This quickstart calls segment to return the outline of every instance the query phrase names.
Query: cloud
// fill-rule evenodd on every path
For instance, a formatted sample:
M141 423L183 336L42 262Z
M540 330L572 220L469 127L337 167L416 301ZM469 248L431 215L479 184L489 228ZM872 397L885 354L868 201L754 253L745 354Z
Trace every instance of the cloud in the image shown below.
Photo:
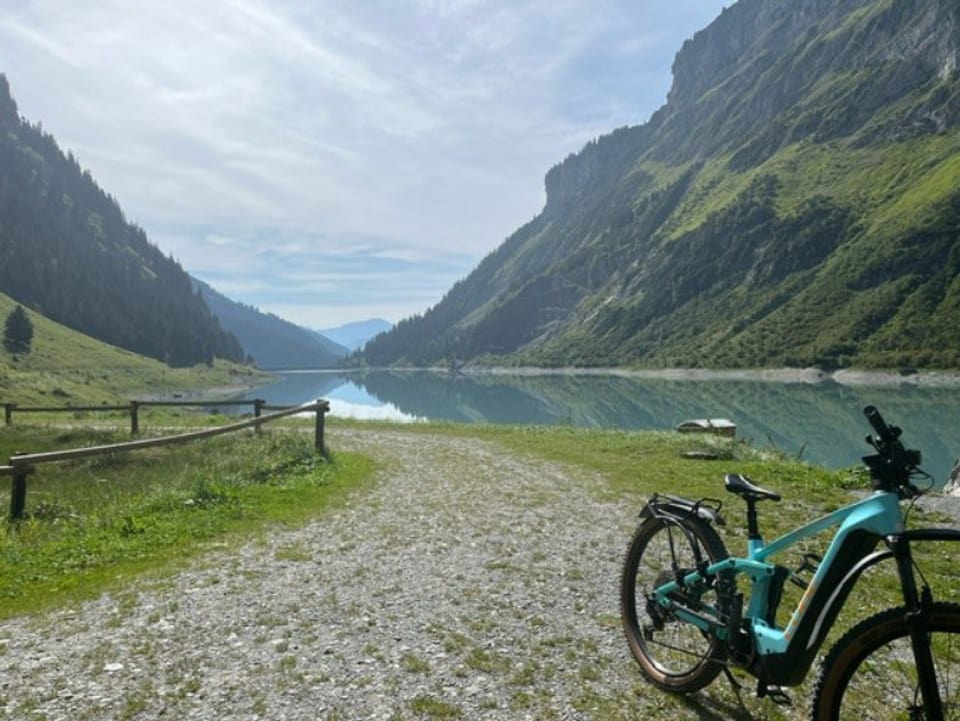
M329 327L360 318L379 316L395 322L435 303L464 273L473 258L455 248L443 253L412 246L399 246L395 242L370 238L334 241L320 236L282 236L268 229L223 234L220 229L180 228L162 236L164 245L179 250L174 255L199 278L229 297L310 327Z
M331 0L166 0L162 3L132 3L127 0L22 0L0 14L0 44L6 56L4 69L23 114L55 135L159 246L205 280L218 277L262 300L263 277L285 282L283 264L312 269L324 266L355 277L353 300L357 310L371 306L379 271L387 261L407 264L398 269L412 304L439 301L442 283L458 278L543 206L543 175L553 165L601 133L646 119L664 100L669 84L669 64L680 43L719 12L721 0L689 0L682 3L648 0L372 0L344 3ZM272 298L269 303L305 314L300 300L286 304Z

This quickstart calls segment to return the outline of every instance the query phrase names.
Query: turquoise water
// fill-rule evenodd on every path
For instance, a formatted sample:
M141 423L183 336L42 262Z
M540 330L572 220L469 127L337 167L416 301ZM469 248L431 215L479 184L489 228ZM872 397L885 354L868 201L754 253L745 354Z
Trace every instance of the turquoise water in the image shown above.
M737 424L737 436L751 441L756 447L770 447L834 469L858 465L860 457L870 451L863 440L870 430L862 415L863 406L876 405L890 423L903 427L905 444L924 453L924 468L939 481L945 478L960 452L960 387L920 387L908 384L876 386L844 386L832 382L794 383L729 380L691 381L645 379L607 375L448 375L436 373L380 371L351 374L324 372L299 372L280 375L276 381L245 394L277 404L296 404L324 398L331 400L332 416L413 421L421 419L500 424L564 425L629 429L671 429L683 421L698 418L727 418Z

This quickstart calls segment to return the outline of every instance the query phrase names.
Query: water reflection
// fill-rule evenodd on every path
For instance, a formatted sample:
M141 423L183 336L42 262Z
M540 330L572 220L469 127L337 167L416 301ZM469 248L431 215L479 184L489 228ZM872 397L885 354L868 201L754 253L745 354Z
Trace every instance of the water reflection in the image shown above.
M406 413L391 402L377 397L355 382L356 377L325 371L286 371L271 383L256 388L242 395L247 398L261 398L271 405L296 405L310 402L322 398L330 402L332 416L372 420L386 420L406 422L418 420L416 416Z
M678 381L603 375L446 375L437 373L376 371L346 375L331 373L289 373L247 395L279 404L303 403L321 397L331 400L333 415L410 421L416 419L634 429L669 429L690 418L727 417L738 425L738 437L748 438L757 447L769 446L832 467L854 466L868 449L862 440L869 430L860 412L865 405L876 405L890 421L904 427L906 443L924 450L924 467L939 479L944 478L960 449L960 387L932 388L907 385L874 387L846 386L828 382L815 384L735 381Z

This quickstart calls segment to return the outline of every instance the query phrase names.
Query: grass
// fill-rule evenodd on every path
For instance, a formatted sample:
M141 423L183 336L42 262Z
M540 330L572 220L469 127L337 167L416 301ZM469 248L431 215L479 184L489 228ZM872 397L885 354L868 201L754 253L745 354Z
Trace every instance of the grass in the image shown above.
M462 711L457 707L433 696L422 694L413 699L410 703L410 707L412 711L422 717L432 719L456 719L464 717Z
M249 385L253 380L267 378L266 374L251 368L217 360L211 367L203 365L190 368L171 368L162 363L104 343L69 329L30 310L26 310L35 330L30 352L23 354L10 354L0 343L0 403L15 402L21 405L112 405L147 396L202 390L236 388ZM0 319L5 319L17 303L0 292Z
M244 433L183 445L39 466L28 482L27 517L0 537L0 619L89 598L136 575L185 562L214 547L241 543L277 524L301 524L343 499L345 495L370 478L373 465L369 458L347 453L336 453L329 462L314 451L310 435L294 430L271 430L258 436ZM0 449L5 454L18 447L36 451L92 445L124 440L126 435L104 430L78 429L59 431L39 427L10 429L0 434ZM296 548L281 549L280 561L303 558Z

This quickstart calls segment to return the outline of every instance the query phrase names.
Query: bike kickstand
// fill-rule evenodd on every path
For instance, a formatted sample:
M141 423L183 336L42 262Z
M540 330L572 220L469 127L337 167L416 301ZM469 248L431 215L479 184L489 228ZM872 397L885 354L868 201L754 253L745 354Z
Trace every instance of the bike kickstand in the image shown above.
M741 690L745 688L741 683L737 681L733 674L728 666L724 665L722 670L730 683L736 694L739 697Z

